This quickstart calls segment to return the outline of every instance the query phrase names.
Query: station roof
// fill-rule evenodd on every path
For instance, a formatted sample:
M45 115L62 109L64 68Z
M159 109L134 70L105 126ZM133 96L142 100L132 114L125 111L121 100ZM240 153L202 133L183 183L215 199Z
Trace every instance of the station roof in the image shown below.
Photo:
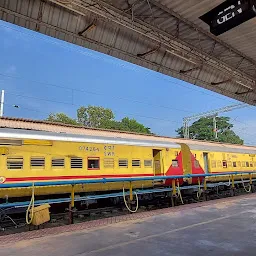
M255 28L256 17L219 36L215 36L209 32L209 27L199 17L223 2L223 0L171 0L44 0L6 0L0 2L0 19L22 26L35 31L119 58L167 75L172 76L252 105L256 105L256 32Z

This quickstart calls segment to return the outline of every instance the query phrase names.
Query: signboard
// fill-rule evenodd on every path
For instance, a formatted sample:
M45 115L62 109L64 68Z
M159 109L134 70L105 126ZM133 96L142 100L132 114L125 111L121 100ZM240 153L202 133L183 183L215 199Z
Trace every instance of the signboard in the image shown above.
M217 36L243 23L255 17L256 17L256 0L227 0L221 4L199 18L210 26L210 32Z

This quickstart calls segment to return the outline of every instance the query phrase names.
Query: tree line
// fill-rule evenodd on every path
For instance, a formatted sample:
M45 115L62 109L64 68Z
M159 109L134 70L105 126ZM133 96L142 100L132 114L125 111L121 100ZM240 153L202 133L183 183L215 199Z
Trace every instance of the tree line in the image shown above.
M134 119L130 119L129 117L124 117L119 121L115 120L115 116L112 110L108 108L104 108L99 106L92 106L90 105L86 107L84 105L77 109L77 118L75 119L70 117L63 113L54 113L50 114L46 120L52 122L58 122L67 124L84 126L94 128L98 128L116 130L132 132L148 134L152 134L149 128L140 123Z
M84 126L94 128L98 128L131 132L149 134L153 134L150 128L144 125L133 118L125 117L119 121L115 119L115 115L111 109L98 106L82 106L77 109L77 118L72 118L68 116L64 113L53 113L48 116L46 120L52 122L57 122L74 125ZM214 139L213 125L212 118L208 117L204 117L194 122L189 128L190 134L190 138L199 140L216 141L226 143L243 144L243 140L232 130L233 125L230 121L230 117L216 117L218 134L218 139ZM176 131L178 137L183 138L183 127L179 127Z

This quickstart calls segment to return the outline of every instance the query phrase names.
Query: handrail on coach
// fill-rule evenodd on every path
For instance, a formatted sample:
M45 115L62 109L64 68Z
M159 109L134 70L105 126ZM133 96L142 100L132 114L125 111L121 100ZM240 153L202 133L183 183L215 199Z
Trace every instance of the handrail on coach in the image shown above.
M125 182L142 181L165 180L181 179L198 178L203 177L201 178L212 177L220 176L235 175L241 175L256 174L256 170L254 171L242 172L233 172L202 174L179 175L171 176L150 176L118 178L110 178L88 179L83 179L67 181L54 181L36 182L14 183L1 183L0 185L0 189L3 188L32 187L33 183L35 187L42 186L57 186L70 185L89 184L104 183Z

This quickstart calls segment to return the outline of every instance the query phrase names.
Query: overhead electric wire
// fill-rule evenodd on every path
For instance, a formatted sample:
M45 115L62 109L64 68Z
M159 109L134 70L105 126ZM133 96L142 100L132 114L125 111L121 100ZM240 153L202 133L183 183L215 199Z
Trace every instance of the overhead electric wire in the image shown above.
M180 124L180 122L172 120L168 120L154 117L150 117L141 115L136 115L142 118L150 119L154 119L168 122L172 123L176 123ZM53 113L51 113L39 110L21 107L20 108L20 109L24 109L30 111L41 113L42 113L49 115ZM250 133L246 132L242 129L235 129L241 131L240 133L247 135L254 136L255 134ZM255 146L256 142L255 140L255 143L245 143L245 145L248 145ZM11 104L4 104L7 105L9 107L13 107L13 105ZM170 136L168 135L163 135L168 137ZM134 115L133 113L132 115ZM175 137L174 135L173 137Z
M36 34L29 33L24 31L25 30L16 29L12 27L6 25L0 24L0 27L4 27L15 31L19 33L27 35L31 37L45 41L62 47L63 48L77 52L84 55L87 55L95 59L100 59L106 62L131 70L138 72L142 72L141 71L138 67L128 67L127 65L118 63L115 61L111 59L107 59L106 57L100 56L96 56L96 54L87 52L83 50L80 50L77 45L77 48L71 47L74 45L72 44L68 45L68 42L61 43L57 41L56 40L55 42L53 38L47 38L47 35L42 34L42 36L39 36ZM219 96L208 93L205 91L201 90L205 88L199 89L201 88L197 88L194 84L194 88L191 88L191 86L172 81L170 81L171 77L169 79L167 76L163 75L162 79L182 87L186 88L190 90L196 90L200 93L211 96L212 97L218 98L227 102L227 99L225 99ZM150 70L145 69L145 71L149 74ZM154 74L158 74L157 72L153 72L149 75ZM234 103L234 101L228 100L230 102Z
M120 114L132 116L139 117L143 118L156 120L169 122L172 123L176 123L180 124L182 123L174 120L159 118L160 117L147 116L139 114L123 112L118 112L118 114ZM81 105L79 104L73 104L65 102L60 102L54 101L47 99L43 99L31 96L29 96L18 94L17 96L21 97L37 99L38 100L47 101L56 103L60 104L64 104L71 105L77 107L81 107ZM38 110L38 111L34 109L30 109L25 107L24 109L29 110L36 112L38 112L45 113L49 115L54 113L52 111L51 113ZM14 105L8 104L4 104L7 105L12 106ZM22 106L21 110L23 108Z
M18 109L20 109L30 111L41 113L49 115L53 113L51 112L41 111L41 110L30 108L24 107L21 105L17 105L19 106ZM5 103L4 105L11 108L15 108L14 105L16 104L11 104Z
M0 23L0 27L4 27L11 30L18 32L18 33L27 35L31 37L45 41L49 43L57 45L72 51L77 52L81 54L89 56L95 59L100 59L106 62L131 70L138 72L141 72L140 68L133 65L129 66L125 63L121 63L109 58L102 56L98 56L94 53L79 49L79 47L74 46L71 44L62 43L51 38L47 38L45 35L39 36L36 34L29 33L24 30L18 29ZM32 80L25 78L12 76L12 75L0 73L1 76L3 76L15 79L19 79L28 81L43 84L54 87L70 90L72 93L75 92L91 94L102 96L104 96L104 93L95 92L86 90L78 89L74 88L46 82ZM182 87L186 88L190 90L194 90L198 91L203 94L223 100L227 101L227 99L205 92L203 88L198 88L194 86L186 85L182 82L180 83L170 80L173 78L164 75L160 78L166 80L172 84L175 84ZM129 101L135 103L143 104L161 108L171 109L173 110L192 113L191 111L180 109L173 107L152 104L150 103L137 100L133 100L126 98L115 96L115 99ZM73 103L66 102L47 99L43 99L31 96L17 94L14 96L24 97L39 100L51 102L59 104L63 104L77 106L81 106ZM152 117L136 114L125 113L125 114L137 116L150 119L159 120L175 123L181 123L173 120L164 119L156 117ZM24 109L31 111L49 114L49 113L43 111L21 107ZM158 75L158 73L152 72L151 74ZM150 70L145 70L149 74ZM232 103L234 102L232 99Z
M80 89L73 88L50 83L32 80L27 79L25 78L17 77L6 74L0 73L1 76L4 76L9 77L15 79L19 79L29 81L35 83L45 84L46 85L60 88L69 90L72 92L77 92L81 93L90 94L101 96L105 96L105 94L104 93L96 92ZM174 107L159 105L154 104L137 100L134 100L122 97L116 96L111 96L111 99L123 100L128 101L133 103L137 103L151 106L155 107L168 109L178 111L190 113L194 113L192 111L181 109ZM10 92L9 94L11 94Z
M172 123L176 123L180 124L180 122L172 120L161 119L159 118L151 117L140 115L138 115L139 117L149 119L154 119L158 120L165 121ZM42 113L49 115L51 114L51 113L43 111L27 108L20 107L22 108L20 109L24 109L26 110L35 112ZM247 135L248 135L252 136L256 134L254 134L246 132L242 129L235 129L241 131L240 133ZM255 146L256 142L255 140L255 143L247 143L245 144ZM7 106L12 107L14 106L10 104L6 104ZM164 136L168 136L170 135L166 135Z
M32 96L24 95L23 94L7 93L9 94L24 98L28 98L38 100L56 103L59 104L63 104L76 107L80 107L82 105L62 101L58 101L49 99L44 99ZM138 117L155 120L164 121L171 123L174 123L181 124L181 122L173 120L160 118L159 117L147 116L139 114L133 113L122 112L118 112L118 114L120 114ZM21 107L21 109L24 109L30 111L42 113L47 114L48 116L53 113L52 112L48 112L25 107ZM241 133L249 135L253 135L252 133L248 133L244 132L244 129L240 128L238 129L234 129L240 131L242 131ZM4 103L6 104L4 105L13 106L13 105ZM236 116L236 118L234 118L234 121L238 121Z

